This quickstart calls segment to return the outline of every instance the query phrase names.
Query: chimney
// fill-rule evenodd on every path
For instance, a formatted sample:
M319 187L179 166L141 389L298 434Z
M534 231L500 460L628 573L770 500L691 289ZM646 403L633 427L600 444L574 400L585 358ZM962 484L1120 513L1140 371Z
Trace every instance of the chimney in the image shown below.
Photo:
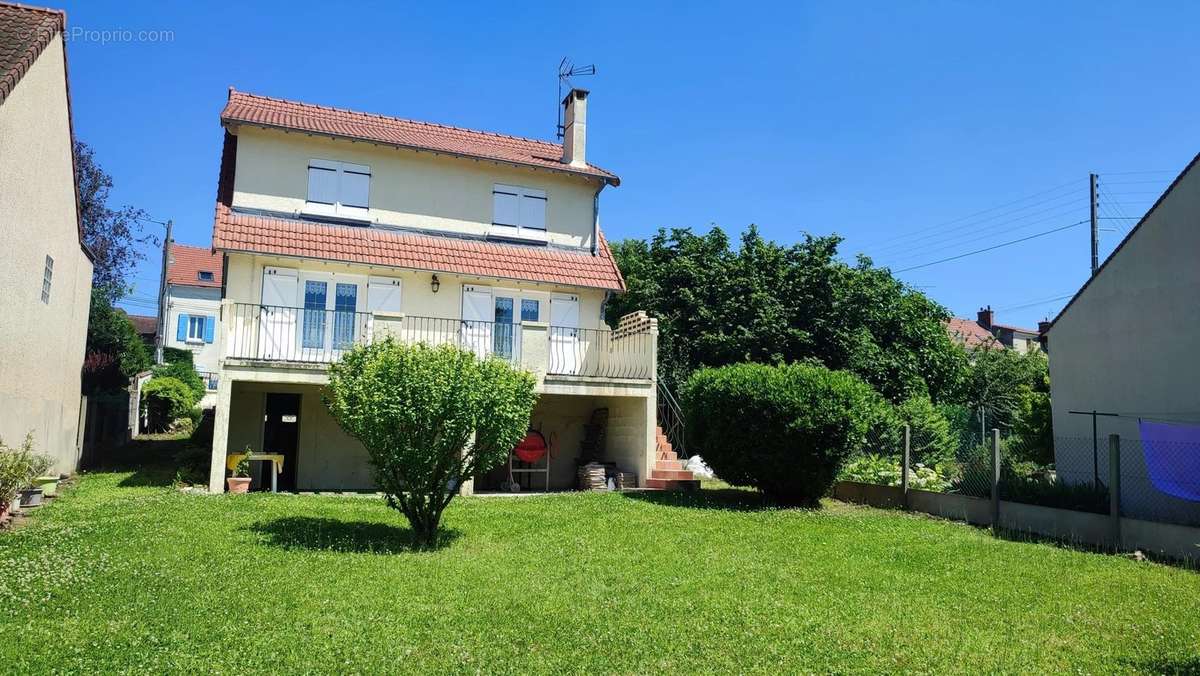
M985 308L980 309L977 314L977 323L989 331L992 329L994 321L994 312L989 305Z
M564 112L564 133L562 162L575 167L586 167L586 131L587 101L588 91L579 89L572 89L563 100Z

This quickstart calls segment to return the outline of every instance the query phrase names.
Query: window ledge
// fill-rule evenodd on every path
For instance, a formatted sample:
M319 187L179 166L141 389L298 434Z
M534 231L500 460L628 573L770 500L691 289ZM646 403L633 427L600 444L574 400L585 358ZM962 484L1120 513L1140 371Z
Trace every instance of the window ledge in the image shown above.
M522 228L493 224L490 229L487 235L488 239L499 239L529 243L549 243L548 231Z

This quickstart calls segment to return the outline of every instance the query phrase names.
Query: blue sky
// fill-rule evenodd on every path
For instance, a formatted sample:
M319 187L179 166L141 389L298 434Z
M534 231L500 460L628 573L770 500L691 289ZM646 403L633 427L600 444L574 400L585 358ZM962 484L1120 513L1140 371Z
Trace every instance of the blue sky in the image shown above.
M1099 171L1105 191L1105 228L1128 227L1157 194L1200 149L1200 52L1194 48L1200 3L963 3L935 2L682 4L655 8L639 3L546 3L510 6L457 3L367 3L350 10L333 3L246 3L233 9L164 2L69 2L68 25L85 31L171 31L169 40L103 43L95 32L79 34L68 43L76 133L91 145L116 182L115 201L140 206L159 219L174 218L179 242L209 243L221 133L217 119L228 88L543 139L553 135L556 66L561 57L598 65L598 75L578 81L591 90L589 159L622 175L623 184L603 194L602 223L610 239L650 236L658 227L719 225L734 233L753 222L771 239L793 243L806 233L841 233L847 257L861 251L898 270L1074 223L1087 217L1087 174ZM1086 225L990 252L899 274L963 317L990 303L1005 323L1032 325L1061 306L1087 276L1089 252ZM139 269L131 311L153 314L137 302L156 293L158 258L154 252ZM1110 251L1123 233L1103 232L1102 253Z

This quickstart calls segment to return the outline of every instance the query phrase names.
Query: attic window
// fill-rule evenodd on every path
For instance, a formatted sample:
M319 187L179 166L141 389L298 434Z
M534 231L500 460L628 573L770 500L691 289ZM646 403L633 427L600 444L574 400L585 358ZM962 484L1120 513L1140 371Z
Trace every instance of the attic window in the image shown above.
M545 240L547 227L546 223L547 197L544 191L531 188L498 184L493 185L493 215L492 219L493 231L499 234Z
M211 271L206 271L202 270L197 272L197 277L199 281L208 282L214 281L214 273Z
M371 173L368 166L328 160L310 159L308 166L308 187L306 203L306 211L318 214L337 216L364 217L367 213L369 206L369 188Z

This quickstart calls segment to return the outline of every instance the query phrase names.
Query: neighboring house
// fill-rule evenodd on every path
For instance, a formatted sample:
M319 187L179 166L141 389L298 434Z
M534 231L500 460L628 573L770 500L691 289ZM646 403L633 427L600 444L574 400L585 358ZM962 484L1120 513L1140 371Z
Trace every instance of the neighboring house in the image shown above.
M222 256L210 248L184 245L173 242L170 247L166 280L166 320L164 326L164 346L192 351L195 368L205 381L210 393L201 401L201 406L206 408L215 404L220 358L219 347L216 343L221 303L221 292L223 273Z
M157 343L157 324L158 320L156 316L149 316L128 314L127 316L133 325L136 332L146 345L149 350L153 351Z
M1040 330L1034 330L995 323L995 312L988 306L978 311L976 320L952 318L947 323L947 330L953 340L970 348L988 346L992 348L1005 348L1014 349L1022 353L1043 349Z
M225 255L224 295L218 334L220 365L210 490L223 491L227 453L248 447L286 455L281 487L303 489L372 489L366 451L335 424L320 399L328 364L353 344L389 334L401 340L459 344L484 356L505 358L535 374L540 397L530 423L551 441L550 487L573 487L581 447L603 441L603 459L637 475L640 486L667 487L690 476L668 452L656 453L656 322L643 313L629 314L613 332L602 321L606 299L625 287L599 226L600 191L620 183L616 176L586 161L586 91L572 90L565 100L565 142L559 144L251 95L231 89L221 119L225 130L212 247ZM508 476L506 468L482 477L464 490L496 488ZM541 488L544 477L517 475L523 486ZM606 434L586 433L590 420L604 421Z
M1048 331L1054 436L1092 438L1092 416L1069 413L1073 411L1097 411L1116 415L1098 417L1100 479L1107 478L1107 435L1115 433L1122 436L1123 499L1154 499L1158 509L1186 510L1195 516L1198 503L1169 497L1149 485L1138 420L1179 425L1192 430L1190 435L1200 441L1200 357L1200 325L1196 320L1200 291L1200 169L1197 155L1053 321ZM1091 477L1093 470L1092 452L1086 445L1059 444L1055 460L1061 474ZM1195 458L1200 457L1200 443L1175 444L1175 461L1167 466L1196 468ZM1200 475L1175 477L1200 491Z
M7 444L19 444L31 430L38 451L55 457L55 471L73 471L78 463L81 384L93 267L91 257L84 245L77 200L64 33L64 12L0 3L0 248L4 254L0 272L0 313L5 319L0 322L0 435Z

